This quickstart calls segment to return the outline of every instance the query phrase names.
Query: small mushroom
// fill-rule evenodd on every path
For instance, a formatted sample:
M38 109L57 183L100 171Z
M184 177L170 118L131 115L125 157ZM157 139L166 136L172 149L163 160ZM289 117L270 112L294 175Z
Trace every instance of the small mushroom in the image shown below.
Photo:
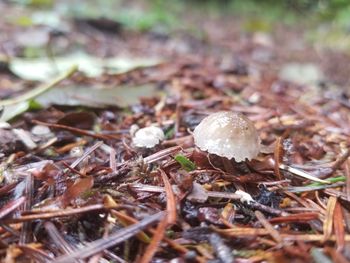
M247 159L250 160L256 157L260 150L260 139L252 121L242 114L228 111L221 111L211 114L203 119L199 125L195 129L193 133L195 145L203 151L230 159L234 158L236 162L241 162Z
M158 127L153 126L149 126L149 127L142 128L136 131L132 140L134 145L137 147L144 148L152 148L158 144L160 143L160 141L164 140L164 134L162 130Z

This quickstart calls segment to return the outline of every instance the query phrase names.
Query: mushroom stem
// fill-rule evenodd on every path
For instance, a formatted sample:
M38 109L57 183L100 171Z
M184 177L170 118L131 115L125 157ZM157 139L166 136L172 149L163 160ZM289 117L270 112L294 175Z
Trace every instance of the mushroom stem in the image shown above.
M222 162L226 172L233 175L236 174L237 171L233 165L231 160L228 159L224 157L221 157Z
M228 159L225 157L221 157L222 162L226 172L233 175L237 174L238 172L234 165L233 166L233 161ZM242 190L244 189L242 185L238 182L234 182L233 184L237 190Z

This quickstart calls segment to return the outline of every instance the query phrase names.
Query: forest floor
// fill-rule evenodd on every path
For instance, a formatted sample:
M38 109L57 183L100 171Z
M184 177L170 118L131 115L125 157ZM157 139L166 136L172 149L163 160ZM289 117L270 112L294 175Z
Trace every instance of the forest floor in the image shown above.
M153 8L141 1L95 6L93 1L59 1L52 7L34 7L3 0L0 4L0 104L1 108L0 129L0 258L5 262L165 262L345 262L350 261L350 159L349 45L346 34L339 33L333 42L329 25L315 26L304 21L291 23L268 20L199 7L194 9L168 5L169 10ZM202 151L194 144L193 130L205 117L219 111L241 112L253 122L261 140L260 154L252 160L236 162ZM141 133L146 127L157 127L156 134ZM45 0L34 3L45 5Z

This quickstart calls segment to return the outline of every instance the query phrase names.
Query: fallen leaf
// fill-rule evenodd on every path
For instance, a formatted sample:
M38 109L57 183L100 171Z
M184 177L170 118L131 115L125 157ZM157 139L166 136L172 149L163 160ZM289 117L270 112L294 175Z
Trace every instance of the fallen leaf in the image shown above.
M178 154L179 155L176 155L174 159L179 163L180 163L181 167L187 171L192 171L196 169L196 165L190 160L186 157L182 155Z
M104 72L113 73L121 73L138 67L151 66L161 63L159 59L148 59L138 58L118 57L103 59L96 57L94 57L84 53L77 53L61 57L55 57L54 60L49 58L26 59L20 58L12 58L10 62L10 70L22 78L28 80L44 81L51 78L52 76L57 75L57 72L66 72L71 66L73 61L78 66L80 71L91 77L96 77L100 75Z
M81 86L71 86L54 88L36 98L36 101L45 107L52 105L71 106L83 106L99 108L105 106L115 106L123 108L139 102L139 97L144 97L155 96L159 93L154 85L144 85L142 86L125 86L110 88L85 87Z
M290 63L283 66L279 73L279 77L283 80L284 80L296 83L301 85L316 84L323 79L323 75L321 71L317 65L311 64Z
M86 191L91 189L93 185L93 177L87 177L85 178L77 179L74 184L69 187L62 196L61 201L63 205L63 206L67 206L71 201L78 197Z
M57 124L69 126L81 129L87 129L87 130L91 129L94 124L95 118L94 114L87 112L81 111L83 112L71 112L66 114L61 118L57 121Z

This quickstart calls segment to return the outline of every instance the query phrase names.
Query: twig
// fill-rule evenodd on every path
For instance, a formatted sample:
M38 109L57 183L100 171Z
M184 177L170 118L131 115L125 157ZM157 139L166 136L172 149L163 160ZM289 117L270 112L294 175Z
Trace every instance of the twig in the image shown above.
M49 123L36 120L32 120L32 123L49 127L54 128L66 130L70 131L74 133L83 135L95 138L97 139L108 140L114 139L114 137L106 135L99 134L73 127L59 124Z
M252 202L248 205L251 206L253 208L266 212L272 215L283 216L285 216L290 215L287 212L277 209L267 206L261 204L257 202Z

